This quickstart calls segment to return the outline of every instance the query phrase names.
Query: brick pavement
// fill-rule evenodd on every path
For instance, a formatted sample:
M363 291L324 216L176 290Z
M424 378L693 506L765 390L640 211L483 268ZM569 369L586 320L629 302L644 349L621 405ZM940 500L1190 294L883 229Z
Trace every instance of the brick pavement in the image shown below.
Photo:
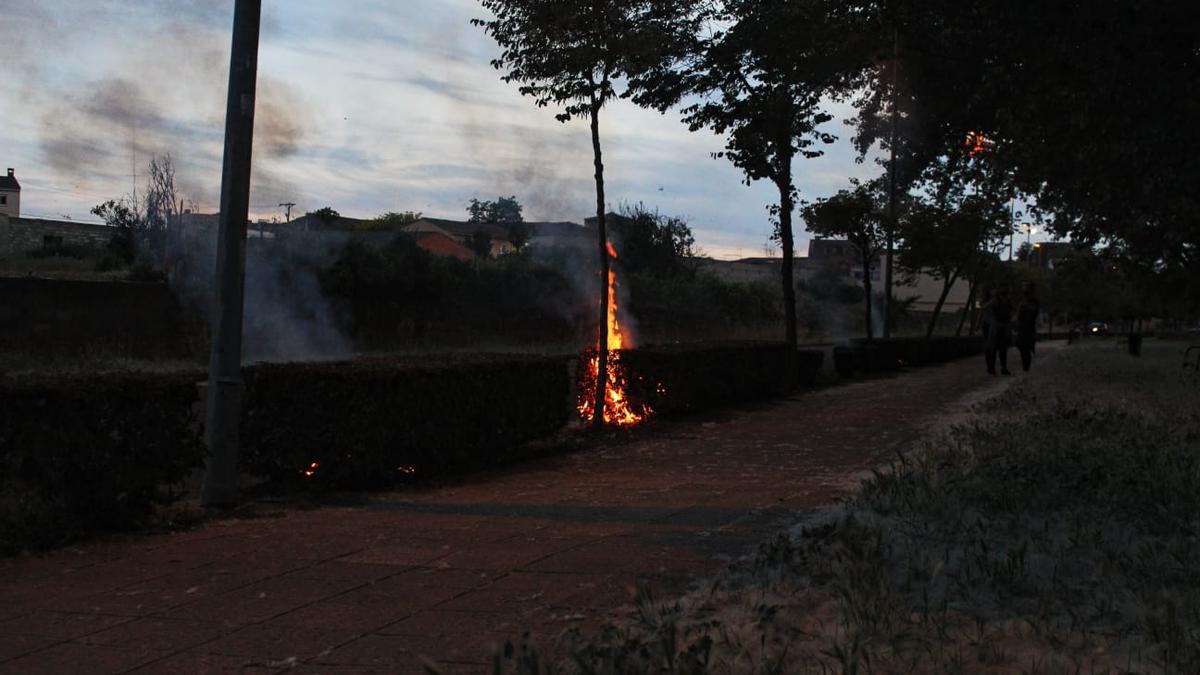
M862 471L910 441L931 421L961 412L980 391L998 384L981 376L982 365L972 360L799 394L785 400L694 419L661 421L593 448L445 483L372 495L356 505L307 509L283 506L257 517L218 520L186 532L100 542L26 558L0 560L0 673L378 672L420 672L419 654L439 662L447 673L483 672L494 647L526 631L547 641L571 626L590 627L628 603L637 584L675 593L751 549L797 511L819 508L851 488Z

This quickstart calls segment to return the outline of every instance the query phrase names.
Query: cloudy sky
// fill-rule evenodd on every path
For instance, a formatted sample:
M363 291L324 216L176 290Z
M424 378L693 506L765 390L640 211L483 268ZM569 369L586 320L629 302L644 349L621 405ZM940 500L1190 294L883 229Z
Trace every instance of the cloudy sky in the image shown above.
M562 124L502 81L489 64L498 49L469 19L486 15L474 0L264 0L252 208L256 218L282 214L276 204L289 201L301 212L329 205L349 216L370 217L386 211L414 210L438 217L465 218L465 203L472 197L518 196L528 219L581 220L594 209L590 143L586 123ZM0 165L15 167L22 184L23 215L86 219L91 206L130 191L135 180L144 185L145 164L154 153L173 155L183 196L212 212L218 199L232 0L3 0L0 69ZM661 115L618 101L601 118L610 203L642 201L669 214L688 217L703 251L718 257L762 256L770 229L765 208L776 196L768 185L744 186L739 171L709 155L722 147L721 139L707 133L689 133L675 114ZM844 141L829 147L825 158L797 162L796 173L803 198L827 195L846 185L849 176L865 176L879 170L871 164L856 164L852 148ZM828 129L845 137L844 109Z

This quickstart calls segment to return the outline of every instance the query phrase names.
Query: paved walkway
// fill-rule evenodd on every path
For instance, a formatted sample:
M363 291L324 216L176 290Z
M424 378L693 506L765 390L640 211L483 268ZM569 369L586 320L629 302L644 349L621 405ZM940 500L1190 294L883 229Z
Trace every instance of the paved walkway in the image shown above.
M825 505L852 486L860 472L907 443L933 418L958 413L996 380L986 380L976 359L798 395L787 400L698 419L653 423L624 441L437 486L383 493L357 505L309 510L285 507L263 517L214 521L192 531L87 545L24 559L0 560L0 672L177 673L200 672L420 672L418 654L438 661L448 673L483 672L495 645L526 631L549 640L571 626L589 626L628 602L639 582L668 593L684 590L696 577L709 575L771 534L788 514Z

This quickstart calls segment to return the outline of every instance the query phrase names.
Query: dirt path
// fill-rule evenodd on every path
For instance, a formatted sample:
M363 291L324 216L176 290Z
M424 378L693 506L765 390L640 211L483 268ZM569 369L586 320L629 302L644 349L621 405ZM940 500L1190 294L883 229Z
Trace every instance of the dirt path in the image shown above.
M193 531L84 546L30 558L0 561L0 672L279 672L420 672L418 653L440 662L447 673L481 672L495 645L526 631L549 640L571 626L589 626L628 602L636 584L674 593L749 550L796 511L819 508L852 487L862 471L906 444L933 422L960 413L1000 382L984 377L982 364L972 360L797 395L784 401L704 418L655 424L620 444L539 461L445 485L380 494L357 506L283 510L271 517L213 522Z

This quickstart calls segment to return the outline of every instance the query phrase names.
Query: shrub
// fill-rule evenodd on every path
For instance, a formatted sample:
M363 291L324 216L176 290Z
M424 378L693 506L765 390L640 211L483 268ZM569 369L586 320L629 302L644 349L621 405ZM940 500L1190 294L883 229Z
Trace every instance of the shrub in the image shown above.
M280 481L323 487L380 487L415 474L424 476L497 463L514 458L514 452L522 443L553 434L567 423L570 391L566 364L563 359L473 356L412 359L379 358L337 363L263 365L246 369L246 402L242 430L242 459L245 470Z
M169 488L202 464L204 452L197 431L194 405L197 401L196 377L183 374L109 374L0 380L0 553L53 545L88 531L129 528L143 522L159 505L171 502L175 496Z

